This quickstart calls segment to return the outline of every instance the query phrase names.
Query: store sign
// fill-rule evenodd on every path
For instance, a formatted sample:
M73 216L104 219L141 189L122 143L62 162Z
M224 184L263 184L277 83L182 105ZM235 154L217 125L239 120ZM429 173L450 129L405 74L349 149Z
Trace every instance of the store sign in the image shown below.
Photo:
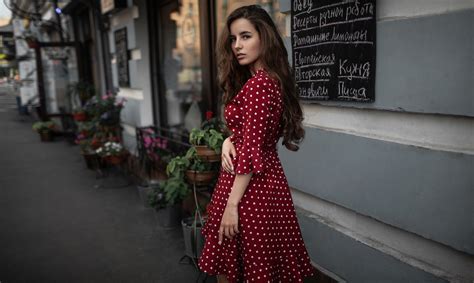
M126 0L101 0L101 10L102 14L105 14L121 8L126 8Z
M375 0L355 0L335 2L331 0L293 0L291 10L291 25L292 57L299 97L303 100L313 101L328 100L334 100L360 102L373 102L375 98L376 13Z
M129 55L127 41L127 28L121 28L123 29L116 30L114 34L115 38L116 61L118 78L120 88L121 87L130 87L129 74L129 70L128 65Z

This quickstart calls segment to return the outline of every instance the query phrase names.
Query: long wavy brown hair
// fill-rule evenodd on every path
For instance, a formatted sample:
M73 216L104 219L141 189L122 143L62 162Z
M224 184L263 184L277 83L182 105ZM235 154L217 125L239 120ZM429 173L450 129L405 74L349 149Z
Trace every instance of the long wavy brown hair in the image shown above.
M223 102L226 105L231 101L244 85L251 76L248 66L241 66L238 62L233 53L231 45L230 32L230 26L236 20L242 18L246 19L251 22L258 33L260 37L261 51L260 59L264 67L272 78L276 79L280 84L284 104L284 108L281 119L281 123L283 132L283 139L282 144L288 149L296 152L299 148L298 144L304 139L305 132L302 126L303 114L296 92L296 87L293 74L288 61L288 54L278 30L273 21L266 11L259 6L255 5L241 7L235 10L228 16L226 24L217 43L217 64L219 72L219 84L224 92Z

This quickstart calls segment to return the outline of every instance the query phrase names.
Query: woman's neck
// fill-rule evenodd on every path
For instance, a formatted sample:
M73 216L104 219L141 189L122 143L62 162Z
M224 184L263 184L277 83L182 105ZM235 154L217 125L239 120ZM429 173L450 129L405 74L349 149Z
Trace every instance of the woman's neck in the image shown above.
M259 70L264 69L263 64L262 65L260 61L258 61L254 63L250 66L249 67L250 73L251 71L252 76L256 74L255 73Z

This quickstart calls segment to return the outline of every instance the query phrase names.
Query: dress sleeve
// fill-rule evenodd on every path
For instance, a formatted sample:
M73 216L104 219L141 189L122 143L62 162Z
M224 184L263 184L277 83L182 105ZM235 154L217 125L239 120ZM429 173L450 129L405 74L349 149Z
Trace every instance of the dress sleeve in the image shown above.
M243 133L243 142L239 154L235 170L236 174L260 173L264 170L264 165L262 160L263 156L263 147L266 140L266 136L268 128L268 124L271 114L271 92L268 88L269 83L263 78L253 77L244 87L246 92L243 101L244 113L243 118L244 122Z

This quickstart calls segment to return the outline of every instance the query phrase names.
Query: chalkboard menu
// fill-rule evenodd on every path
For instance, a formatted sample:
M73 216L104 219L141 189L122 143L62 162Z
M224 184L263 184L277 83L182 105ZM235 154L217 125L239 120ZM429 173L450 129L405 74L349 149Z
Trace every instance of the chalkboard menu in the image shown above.
M129 76L128 61L129 57L128 53L127 40L127 32L126 28L122 28L114 32L115 38L116 62L118 73L118 81L120 87L126 87L130 86Z
M376 14L375 0L342 0L338 2L333 0L291 0L291 26L292 56L295 75L299 96L302 100L314 101L327 100L340 100L360 102L371 102L375 100L375 73L376 35L375 31L376 23Z

